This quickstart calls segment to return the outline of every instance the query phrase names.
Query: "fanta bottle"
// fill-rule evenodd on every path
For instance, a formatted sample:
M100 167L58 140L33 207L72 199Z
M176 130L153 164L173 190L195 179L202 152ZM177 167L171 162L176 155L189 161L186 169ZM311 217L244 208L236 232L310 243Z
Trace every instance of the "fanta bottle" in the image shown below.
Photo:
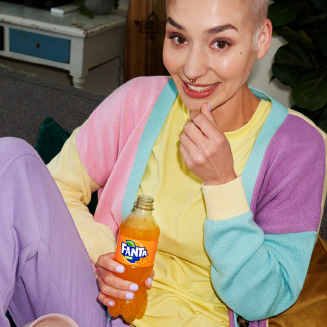
M153 269L155 255L160 232L159 228L152 214L153 206L153 198L145 195L139 195L134 207L134 211L123 220L120 227L115 256L115 260L121 263L125 268L124 273L116 274L116 276L133 282L138 284L138 291L134 292L136 296L131 300L122 300L114 298L115 306L108 308L109 314L113 317L122 316L126 322L131 322L135 319L141 319L145 312L147 304L147 291L145 285L145 281L150 275Z

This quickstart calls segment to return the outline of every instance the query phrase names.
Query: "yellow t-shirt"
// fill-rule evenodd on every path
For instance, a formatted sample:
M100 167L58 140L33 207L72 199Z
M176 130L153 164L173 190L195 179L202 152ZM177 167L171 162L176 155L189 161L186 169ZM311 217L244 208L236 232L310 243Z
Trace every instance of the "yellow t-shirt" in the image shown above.
M184 125L189 119L189 112L178 96L153 147L138 193L154 196L154 215L159 225L161 232L155 262L155 275L152 288L148 295L148 305L144 317L140 320L136 320L132 323L137 327L169 326L206 327L229 326L228 309L215 292L212 286L210 278L210 260L205 250L203 233L206 216L205 204L201 188L202 180L195 176L184 163L179 150L180 138ZM262 100L251 120L239 130L225 134L231 145L234 159L235 171L239 175L242 171L263 124L269 113L271 106L270 102Z

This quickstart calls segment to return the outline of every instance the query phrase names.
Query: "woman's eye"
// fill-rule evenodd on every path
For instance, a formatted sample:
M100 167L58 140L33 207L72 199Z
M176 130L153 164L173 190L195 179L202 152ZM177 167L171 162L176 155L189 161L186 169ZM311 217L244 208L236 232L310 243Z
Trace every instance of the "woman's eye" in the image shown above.
M176 37L172 37L173 41L177 44L179 45L183 45L187 43L187 42L185 38L181 36L174 36Z
M187 42L185 38L185 37L179 35L173 34L169 35L168 38L172 40L176 45L183 45L187 44Z
M221 49L225 49L228 45L229 47L229 43L227 41L223 40L219 40L215 42L216 48Z

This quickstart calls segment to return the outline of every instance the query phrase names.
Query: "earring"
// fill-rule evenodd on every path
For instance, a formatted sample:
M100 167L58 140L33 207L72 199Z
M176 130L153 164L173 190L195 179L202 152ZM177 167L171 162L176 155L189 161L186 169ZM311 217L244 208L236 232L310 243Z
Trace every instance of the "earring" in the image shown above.
M194 84L196 81L196 79L189 79L192 84Z

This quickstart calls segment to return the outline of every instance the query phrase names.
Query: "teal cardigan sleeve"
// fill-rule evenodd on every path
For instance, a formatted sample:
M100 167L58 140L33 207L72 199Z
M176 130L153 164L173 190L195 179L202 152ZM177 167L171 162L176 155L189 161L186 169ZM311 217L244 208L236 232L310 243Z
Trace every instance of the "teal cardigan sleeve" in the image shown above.
M235 312L250 321L265 319L276 315L290 307L296 300L301 290L303 285L316 236L316 232L309 232L273 235L265 234L261 228L254 222L252 212L251 211L240 216L222 221L212 221L208 219L205 224L205 247L212 261L211 278L215 289L224 302Z
M243 186L249 205L249 209L238 214L218 218L213 215L212 204L223 203L231 201L230 207L234 209L242 200L239 192L231 193L222 200L219 196L207 199L205 194L208 218L205 223L204 234L205 248L212 262L211 277L213 285L217 293L230 309L250 321L267 319L284 311L295 303L303 286L316 238L322 214L324 184L326 184L325 165L325 138L317 128L300 117L289 114L263 149L263 154L259 160L258 150L261 140L258 140L242 173ZM254 188L248 187L253 182Z

